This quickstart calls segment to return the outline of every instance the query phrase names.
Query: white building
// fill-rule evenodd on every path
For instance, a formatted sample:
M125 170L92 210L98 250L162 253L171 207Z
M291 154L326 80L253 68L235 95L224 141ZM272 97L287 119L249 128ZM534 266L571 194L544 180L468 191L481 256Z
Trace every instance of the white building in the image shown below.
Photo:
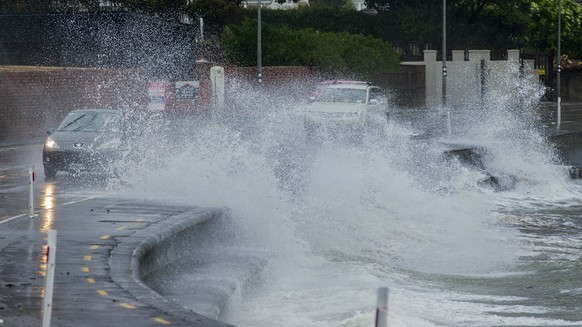
M286 0L283 4L279 4L276 0L261 0L261 8L276 9L274 10L283 9L283 10L290 9L295 9L301 6L309 6L309 0L300 0L296 3L290 0ZM246 0L242 2L243 8L250 8L258 6L258 0Z
M360 11L364 9L366 9L365 1L363 0L352 0L352 4L355 10Z

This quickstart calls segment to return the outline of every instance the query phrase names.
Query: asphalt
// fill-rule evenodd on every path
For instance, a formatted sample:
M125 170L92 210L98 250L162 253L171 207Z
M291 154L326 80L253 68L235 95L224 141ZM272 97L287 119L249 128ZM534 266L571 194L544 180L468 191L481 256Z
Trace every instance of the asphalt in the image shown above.
M216 209L172 206L128 200L97 198L79 198L53 207L49 205L37 212L37 217L29 218L27 213L0 220L0 326L41 326L42 309L47 255L46 250L46 239L49 228L57 231L56 261L52 318L52 326L228 326L215 320L207 318L172 302L155 292L140 279L140 271L158 269L156 265L166 263L152 263L144 259L153 248L181 231L220 217L220 211Z
M155 289L156 281L146 284L143 277L156 271L162 274L172 256L176 256L168 242L187 229L196 229L220 219L220 209L169 205L136 200L71 196L64 203L61 198L57 204L50 195L50 186L45 184L41 201L36 217L30 219L24 210L13 208L26 208L26 186L9 184L17 180L20 185L24 174L21 167L11 167L3 160L13 161L15 156L23 156L21 162L31 162L26 153L18 153L5 142L0 144L0 159L2 163L0 180L9 191L0 194L2 204L4 208L0 208L0 326L41 326L42 308L46 266L46 236L49 229L57 230L56 269L51 326L229 326L214 319L218 316L236 287L210 287L222 291L209 294L191 294L198 306L188 309L179 301L172 300L172 294L163 294L163 289ZM243 268L236 270L243 284L265 266L265 255L232 252L224 258ZM555 134L564 134L582 130L582 104L562 113L562 130ZM552 121L555 110L549 106L547 119ZM193 292L208 292L208 288L189 288ZM200 284L206 286L214 276L210 276ZM220 278L217 283L226 284Z

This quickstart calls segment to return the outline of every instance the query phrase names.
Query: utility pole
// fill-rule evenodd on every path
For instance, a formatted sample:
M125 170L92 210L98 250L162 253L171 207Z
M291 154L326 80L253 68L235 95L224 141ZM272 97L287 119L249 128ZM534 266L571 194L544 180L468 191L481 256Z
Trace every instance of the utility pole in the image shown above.
M447 72L447 67L446 63L447 59L446 34L446 0L443 0L442 33L443 33L442 38L442 106L447 109L447 132L449 137L451 137L452 133L451 111L447 104L447 88L446 84Z
M443 0L443 25L442 30L443 34L442 39L442 103L443 107L447 107L447 100L446 83L447 71L446 60L447 56L446 39L446 0Z
M262 30L261 25L261 6L262 8L261 0L258 0L258 10L257 17L258 21L257 26L257 83L258 81L259 90L261 89L262 79L262 46L261 41L262 37L261 34Z
M561 118L561 101L560 86L561 80L560 82L561 68L561 10L562 12L561 0L559 0L558 21L558 38L557 71L557 132L560 132Z

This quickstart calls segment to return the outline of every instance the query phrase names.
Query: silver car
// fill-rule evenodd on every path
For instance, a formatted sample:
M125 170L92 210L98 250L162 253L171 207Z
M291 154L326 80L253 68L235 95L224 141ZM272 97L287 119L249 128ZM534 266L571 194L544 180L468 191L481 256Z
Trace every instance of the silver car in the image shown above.
M60 124L56 130L50 131L43 148L43 165L46 179L54 179L58 171L64 171L76 174L82 172L108 172L111 163L116 159L122 139L121 114L119 110L103 109L78 109L69 113Z

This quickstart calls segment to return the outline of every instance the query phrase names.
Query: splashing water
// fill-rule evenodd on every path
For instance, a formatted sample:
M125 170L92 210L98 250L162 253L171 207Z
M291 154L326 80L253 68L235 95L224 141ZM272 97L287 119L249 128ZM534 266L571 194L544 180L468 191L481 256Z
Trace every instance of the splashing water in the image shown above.
M580 324L575 305L557 309L547 296L554 285L541 287L548 292L528 292L529 279L543 280L542 262L536 259L542 246L557 246L550 240L561 235L561 229L540 231L536 244L525 228L545 219L552 225L550 212L569 207L580 192L579 187L569 180L554 151L536 125L534 103L522 103L517 113L504 97L491 94L488 103L474 119L466 119L452 137L414 138L416 132L397 121L383 124L380 130L368 132L359 143L330 135L314 145L305 141L301 111L288 99L273 99L255 108L233 106L234 110L245 113L211 121L155 119L142 126L147 139L137 140L119 166L126 187L118 191L122 196L157 199L169 202L228 208L242 246L269 250L277 255L264 274L264 283L238 300L221 318L227 322L242 326L368 326L373 325L375 292L378 287L390 286L389 326L396 326L566 326ZM483 147L482 167L472 166L445 154L452 143ZM512 176L512 188L500 192L482 181L491 176ZM563 220L580 228L582 222L570 219L566 209L556 214ZM565 247L581 247L580 237L559 245ZM562 294L572 294L574 285L570 285Z

